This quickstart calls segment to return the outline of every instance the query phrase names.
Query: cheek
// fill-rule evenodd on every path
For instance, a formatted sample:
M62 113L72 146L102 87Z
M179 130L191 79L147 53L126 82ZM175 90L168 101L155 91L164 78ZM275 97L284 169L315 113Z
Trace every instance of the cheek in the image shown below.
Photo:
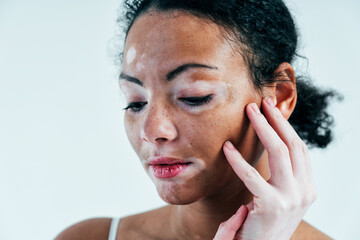
M224 111L219 108L197 116L192 118L190 121L183 121L183 132L185 136L188 136L188 141L196 157L202 158L205 161L216 161L217 158L223 158L222 147L226 140L230 140L237 136L240 131L243 120L243 116L237 112L232 111L232 114L229 114L229 111ZM236 119L232 116L236 114Z
M262 146L245 112L245 103L236 107L216 109L210 113L196 119L189 124L187 124L187 128L192 137L191 141L191 146L195 153L200 154L200 157L206 161L211 162L215 161L218 168L223 163L224 159L227 162L223 153L222 147L225 141L229 140L234 144L245 159L246 160L253 164L257 159L262 150Z

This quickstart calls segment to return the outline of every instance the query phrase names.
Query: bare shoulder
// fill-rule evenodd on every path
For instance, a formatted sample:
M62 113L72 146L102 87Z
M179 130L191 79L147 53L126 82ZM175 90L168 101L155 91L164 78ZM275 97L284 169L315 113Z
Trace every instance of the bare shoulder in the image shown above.
M291 239L292 240L332 240L332 238L320 231L308 223L304 221L301 221L301 222L293 235Z
M91 219L84 220L74 224L64 230L57 236L56 236L55 240L108 240L109 231L112 219L110 218L93 218Z
M117 231L116 238L118 240L127 239L125 240L140 239L159 239L157 234L162 233L163 225L156 221L158 218L162 219L166 219L167 207L157 209L146 212L125 217L120 220ZM112 218L93 218L91 219L87 219L76 223L63 230L54 240L108 240Z

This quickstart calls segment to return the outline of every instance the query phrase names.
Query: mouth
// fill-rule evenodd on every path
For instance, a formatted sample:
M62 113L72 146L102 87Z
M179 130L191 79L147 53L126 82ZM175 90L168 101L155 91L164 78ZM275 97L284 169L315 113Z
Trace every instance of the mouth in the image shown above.
M160 178L172 178L176 176L185 170L192 162L174 158L162 157L158 157L154 158L150 158L148 162L151 170L155 177Z

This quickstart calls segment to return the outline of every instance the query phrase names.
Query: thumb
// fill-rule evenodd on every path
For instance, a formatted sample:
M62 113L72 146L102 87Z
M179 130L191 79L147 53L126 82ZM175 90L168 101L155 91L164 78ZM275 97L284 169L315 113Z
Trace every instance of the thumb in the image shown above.
M235 214L226 221L222 223L221 223L215 236L213 240L233 240L235 236L235 235L242 225L247 215L248 211L247 207L244 205L242 205Z

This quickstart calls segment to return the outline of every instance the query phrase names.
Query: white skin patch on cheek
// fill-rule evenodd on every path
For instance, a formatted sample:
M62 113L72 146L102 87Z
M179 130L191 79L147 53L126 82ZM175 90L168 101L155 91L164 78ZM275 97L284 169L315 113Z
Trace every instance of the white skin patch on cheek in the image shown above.
M126 56L126 62L128 65L132 63L134 60L136 56L136 49L133 47L129 47L131 48L127 51Z

